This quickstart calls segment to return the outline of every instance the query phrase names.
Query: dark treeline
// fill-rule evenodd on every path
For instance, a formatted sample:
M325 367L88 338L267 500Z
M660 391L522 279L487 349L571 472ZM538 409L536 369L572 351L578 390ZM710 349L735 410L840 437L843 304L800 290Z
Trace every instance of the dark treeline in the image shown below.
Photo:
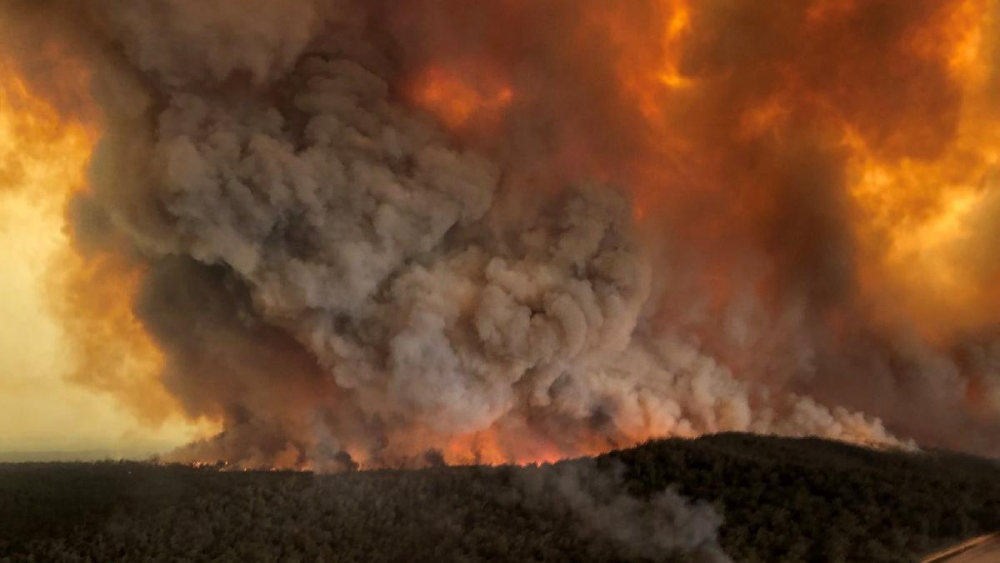
M720 540L726 552L737 561L768 562L787 561L911 561L946 544L969 537L1000 530L1000 463L947 452L910 453L874 450L815 438L794 439L738 434L722 434L691 441L667 440L607 455L624 463L631 492L641 495L675 482L681 495L711 501L725 518Z
M128 462L0 465L0 562L120 561L258 561L291 562L359 561L724 561L720 548L735 561L909 561L949 542L1000 529L1000 466L993 462L941 452L917 454L877 451L814 439L786 439L730 434L697 439L658 441L596 458L540 467L439 467L418 471L391 470L330 475L288 472L240 472Z

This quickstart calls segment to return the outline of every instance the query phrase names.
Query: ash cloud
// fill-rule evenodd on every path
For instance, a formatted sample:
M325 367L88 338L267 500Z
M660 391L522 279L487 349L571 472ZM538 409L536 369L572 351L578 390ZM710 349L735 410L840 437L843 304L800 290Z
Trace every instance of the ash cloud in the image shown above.
M665 34L666 3L478 3L230 2L93 0L60 25L100 47L86 51L106 129L92 162L91 188L70 206L74 236L81 251L119 253L145 271L135 310L166 356L162 382L188 415L222 418L224 435L179 450L179 459L223 458L240 465L330 468L418 463L427 450L443 451L454 461L522 459L597 451L657 436L747 430L902 445L909 440L996 453L996 369L990 337L955 337L953 347L931 345L900 322L877 321L859 294L859 246L850 224L857 212L848 193L845 150L830 131L846 119L878 154L924 159L940 151L954 132L959 93L948 78L944 54L911 50L900 38L925 30L932 39L938 2L915 2L897 13L874 1L845 14L815 16L806 6L753 7L713 1L692 8L676 69L698 84L660 95L661 124L656 126L623 78ZM432 63L505 78L517 94L496 129L446 131L406 93L412 78ZM750 108L779 106L778 120L756 131ZM495 21L520 31L518 38L489 31ZM649 207L646 221L634 222L636 201ZM972 388L983 391L974 409L967 402ZM675 135L664 147L661 125ZM859 29L860 47L845 51Z
M995 333L996 316L984 313L955 331L947 309L929 320L895 306L899 293L868 294L873 256L892 244L887 234L857 229L865 214L852 190L851 166L858 150L888 168L927 165L954 152L969 124L995 119L995 111L984 108L955 65L969 18L995 26L996 3L912 2L904 6L877 0L844 3L816 1L777 6L730 2L638 2L625 6L583 1L571 5L483 3L473 7L415 0L387 16L404 56L418 65L445 65L458 71L505 75L515 92L526 92L507 113L505 135L465 136L528 169L543 160L573 163L560 169L561 177L608 176L623 180L645 207L644 237L654 241L654 306L637 333L678 336L743 384L760 385L786 396L813 396L816 403L863 411L881 417L890 429L921 442L997 454L998 411L982 406L984 391L997 381L996 369L970 368L954 350ZM996 167L965 150L960 164L925 185L903 176L893 189L914 194L888 218L901 225L941 211L963 171L979 165L988 172L968 176L983 199L967 219L970 233L952 253L955 276L972 289L971 301L991 311L997 302L988 277L978 273L997 246L988 239L995 221ZM522 31L517 38L491 31L493 21ZM928 285L918 301L941 300ZM992 77L997 58L987 54L983 61ZM682 6L680 25L668 24Z

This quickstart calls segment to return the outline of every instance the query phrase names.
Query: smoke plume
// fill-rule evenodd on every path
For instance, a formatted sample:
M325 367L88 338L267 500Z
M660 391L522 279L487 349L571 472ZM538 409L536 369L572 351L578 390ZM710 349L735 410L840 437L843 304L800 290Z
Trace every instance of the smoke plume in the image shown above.
M267 0L92 0L83 2L0 3L0 10L23 24L3 42L20 77L63 114L100 124L86 188L66 206L79 261L127 271L135 287L122 298L159 355L149 394L101 369L77 377L136 405L162 391L189 417L219 420L224 432L174 453L178 459L224 459L238 465L331 468L422 463L433 450L450 462L543 460L605 450L655 437L733 430L823 437L889 445L926 444L1000 455L1000 341L996 337L998 167L996 1L825 0L791 3L661 0L602 2ZM86 96L59 83L67 59L84 70ZM79 310L89 283L61 308L69 319ZM33 37L62 47L56 52L28 50Z
M548 467L527 466L518 477L529 506L546 502L565 510L581 523L581 533L587 537L595 534L612 542L624 556L668 561L673 558L700 562L723 563L732 562L718 543L718 531L723 519L711 506L704 503L690 503L671 489L660 492L647 499L639 499L628 494L623 483L624 466L619 463L601 467L590 460L577 460Z

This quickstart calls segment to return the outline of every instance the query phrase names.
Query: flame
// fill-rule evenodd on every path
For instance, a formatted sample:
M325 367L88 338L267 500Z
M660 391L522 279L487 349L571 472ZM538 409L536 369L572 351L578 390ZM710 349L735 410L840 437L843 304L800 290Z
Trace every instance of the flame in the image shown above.
M462 435L451 439L445 446L442 453L445 461L450 465L467 465L474 464L501 465L505 464L524 465L532 463L551 463L570 457L585 455L592 455L609 451L610 447L601 448L585 442L576 443L571 446L561 446L555 442L534 436L530 433L512 434L499 427L492 427L483 431Z

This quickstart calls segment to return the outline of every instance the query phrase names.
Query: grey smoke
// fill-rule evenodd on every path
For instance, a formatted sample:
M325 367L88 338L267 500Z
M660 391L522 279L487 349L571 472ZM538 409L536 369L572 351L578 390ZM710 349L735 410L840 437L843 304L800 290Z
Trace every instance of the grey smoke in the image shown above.
M713 507L703 502L691 503L670 488L643 499L630 495L622 479L623 466L618 462L605 466L582 460L545 467L526 467L517 476L526 495L526 503L548 498L552 504L564 509L581 522L580 533L588 537L603 537L617 545L625 556L647 558L651 560L671 560L675 557L688 561L723 563L731 561L718 543L718 531L724 521Z
M516 221L489 215L500 184L500 169L480 156L457 149L427 118L394 102L383 70L389 65L347 29L330 31L300 59L311 9L291 25L230 26L228 3L190 15L174 2L155 10L124 8L106 12L134 64L153 81L152 108L135 123L114 124L94 168L115 170L95 186L94 213L122 230L148 261L186 255L228 283L247 288L239 313L244 322L289 334L321 367L318 375L260 373L261 360L244 363L238 356L211 370L200 369L206 358L240 350L215 329L190 342L196 331L162 331L164 290L148 289L142 316L167 349L172 364L167 383L177 395L208 395L184 401L195 414L225 414L228 437L247 452L227 452L236 462L259 463L269 456L319 464L315 419L337 428L331 434L368 458L414 454L458 434L479 431L514 420L536 420L559 441L559 425L591 428L596 413L610 421L598 430L614 445L655 433L691 434L726 429L828 434L856 439L855 428L809 400L751 401L752 389L690 343L638 334L650 293L651 266L631 227L629 206L623 193L601 186L579 187L539 202ZM360 421L346 422L344 410L312 397L267 398L273 386L299 387L303 381L347 398ZM863 439L893 441L878 424L859 421ZM234 73L250 72L250 87L226 88ZM193 306L191 323L209 323L202 306ZM275 345L250 333L246 348ZM427 429L426 445L407 432L414 427ZM157 126L151 131L142 125L152 113ZM156 14L170 22L151 29ZM175 283L195 286L181 275Z
M73 202L74 235L82 247L122 253L147 267L136 311L167 356L163 382L189 415L222 419L225 433L177 452L178 459L224 458L236 464L347 468L357 462L373 465L411 462L461 436L492 430L508 459L531 458L547 445L569 455L583 446L610 448L653 436L741 430L907 445L908 435L927 435L961 399L952 397L927 421L916 421L897 438L879 419L839 405L864 403L870 413L902 420L907 397L892 390L862 398L856 388L871 389L871 364L889 364L878 346L858 346L858 358L844 356L815 325L816 308L843 299L851 251L840 226L835 159L805 151L789 159L782 213L795 214L796 186L821 170L833 170L816 185L822 196L798 225L818 238L787 249L778 231L765 248L745 253L732 301L718 319L706 312L704 288L696 287L697 254L717 249L680 239L661 245L663 233L633 224L628 190L590 180L550 186L534 176L546 151L525 160L502 142L465 144L440 129L432 117L404 104L396 88L405 64L371 27L381 21L351 2L94 1L81 8L81 30L101 45L95 92L106 114L106 134L92 162L92 191ZM788 298L772 311L752 293L764 255L778 256L797 277ZM935 370L923 369L930 383L913 394L926 404L933 388L960 389ZM901 350L922 367L936 365L929 352ZM538 133L530 126L511 135L511 144ZM822 253L827 237L835 239L830 257ZM813 270L825 272L822 280L806 280Z

